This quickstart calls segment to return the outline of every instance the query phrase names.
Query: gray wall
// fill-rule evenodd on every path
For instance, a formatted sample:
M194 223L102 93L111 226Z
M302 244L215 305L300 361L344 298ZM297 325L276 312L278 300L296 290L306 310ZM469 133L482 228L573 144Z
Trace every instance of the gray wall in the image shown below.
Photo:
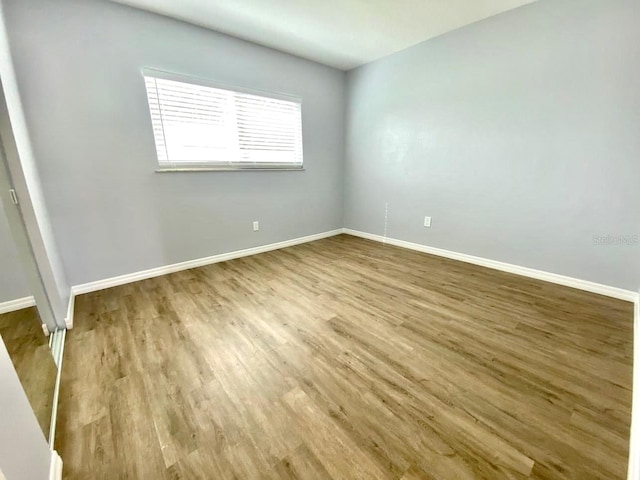
M640 245L593 245L594 235L640 235L640 27L640 3L636 0L543 0L467 27L351 71L348 76L348 98L345 197L345 227L377 234L383 234L385 202L389 203L388 237L396 238L637 291L640 286ZM433 217L432 229L422 227L425 214Z
M594 245L593 236L639 235L640 191L635 188L640 171L640 89L640 29L640 4L634 0L544 0L447 34L348 73L347 93L342 72L217 33L108 2L71 0L3 0L17 76L51 221L70 284L78 284L173 263L330 230L343 226L383 234L385 202L389 204L388 236L629 289L640 288L640 245ZM302 96L306 172L155 173L155 154L140 68L146 66ZM346 162L343 166L344 102L348 111ZM432 229L421 227L424 214L434 217ZM261 221L261 232L251 232L251 221Z
M18 256L2 205L0 205L0 303L14 300L31 295L30 290L27 284Z
M178 262L322 232L342 227L345 80L343 72L174 20L103 1L3 0L16 72L48 209L69 281L73 285ZM297 95L303 98L304 172L212 172L157 174L155 151L141 70L144 66L217 80L222 82ZM252 233L252 220L260 220L261 232Z

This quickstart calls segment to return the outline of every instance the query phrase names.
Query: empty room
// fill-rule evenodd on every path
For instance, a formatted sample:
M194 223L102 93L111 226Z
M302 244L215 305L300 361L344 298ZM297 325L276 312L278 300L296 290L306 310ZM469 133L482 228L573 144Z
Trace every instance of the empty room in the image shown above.
M0 0L0 480L293 480L640 480L639 360L640 271L640 1L627 0Z

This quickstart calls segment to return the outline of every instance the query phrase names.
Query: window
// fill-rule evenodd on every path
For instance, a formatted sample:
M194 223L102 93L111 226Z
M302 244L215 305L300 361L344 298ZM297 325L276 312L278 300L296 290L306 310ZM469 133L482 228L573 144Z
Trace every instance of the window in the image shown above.
M301 103L299 99L276 94L250 91L233 87L214 86L208 82L149 69L144 69L144 74L159 166L161 170L188 170L295 169L302 169Z

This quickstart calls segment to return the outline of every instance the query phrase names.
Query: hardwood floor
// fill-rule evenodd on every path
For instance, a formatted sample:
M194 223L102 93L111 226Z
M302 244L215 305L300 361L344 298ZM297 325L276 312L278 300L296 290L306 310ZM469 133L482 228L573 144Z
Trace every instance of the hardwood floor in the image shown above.
M320 241L165 276L77 297L74 329L67 335L57 436L66 479L581 479L622 479L626 477L632 377L632 304L626 302L343 235Z
M49 436L54 390L57 373L57 369L48 344L48 339L43 333L39 316L35 306L8 313L0 314L0 333L16 371L45 437Z

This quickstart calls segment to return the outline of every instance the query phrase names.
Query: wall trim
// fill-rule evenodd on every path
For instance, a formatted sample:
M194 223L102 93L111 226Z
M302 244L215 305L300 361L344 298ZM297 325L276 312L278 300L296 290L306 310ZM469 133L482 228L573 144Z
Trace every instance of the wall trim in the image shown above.
M637 298L634 307L634 343L632 394L632 408L629 450L628 480L640 480L640 380L640 298Z
M49 480L62 480L62 471L63 463L61 458L55 450L51 450L51 460L50 467Z
M75 306L75 294L72 287L70 290L68 303L67 314L65 318L65 326L68 330L73 328L73 322Z
M0 303L0 314L8 313L11 312L30 307L35 306L35 300L33 296L25 297Z
M71 316L67 318L73 326L73 313L71 303L75 296L100 290L168 274L230 260L262 253L339 235L343 232L343 228L274 243L220 254L173 264L105 279L78 285L71 286L70 307Z
M75 297L79 295L185 270L284 248L338 235L342 233L396 246L456 260L561 285L632 302L637 302L640 294L636 292L566 276L475 256L374 234L346 228L342 228L307 236L246 249L229 252L136 272L78 285L71 287L66 322L67 328L73 328Z
M502 262L443 249L405 241L346 228L342 231L347 234L383 243L418 251L438 256L461 261L527 277L545 281L623 300L637 303L639 293L632 291L579 279Z

